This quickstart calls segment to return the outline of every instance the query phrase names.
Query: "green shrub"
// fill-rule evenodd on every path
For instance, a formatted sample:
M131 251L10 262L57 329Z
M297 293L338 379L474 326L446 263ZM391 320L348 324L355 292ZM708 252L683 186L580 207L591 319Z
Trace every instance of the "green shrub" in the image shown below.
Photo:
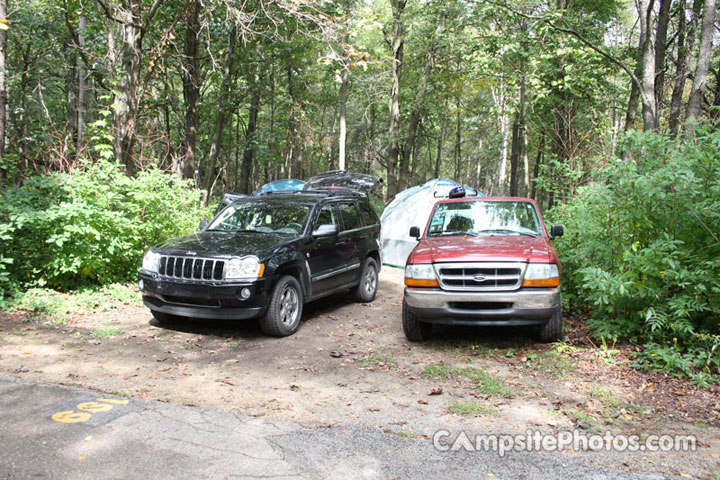
M694 139L677 140L659 134L639 133L629 136L627 145L630 161L613 160L570 202L554 209L549 215L553 222L565 224L567 235L557 243L563 265L565 296L572 308L591 312L590 326L596 336L613 340L621 339L646 343L646 354L638 356L637 365L658 366L681 375L691 376L699 372L718 374L720 330L720 132L700 131ZM713 358L706 361L695 361L708 355Z
M12 283L66 290L81 285L120 282L133 279L145 249L165 239L190 232L197 228L198 220L206 212L199 208L198 192L189 188L189 184L159 170L142 171L134 178L127 177L119 165L107 161L85 165L69 173L53 173L29 178L20 186L4 187L0 210L0 294Z

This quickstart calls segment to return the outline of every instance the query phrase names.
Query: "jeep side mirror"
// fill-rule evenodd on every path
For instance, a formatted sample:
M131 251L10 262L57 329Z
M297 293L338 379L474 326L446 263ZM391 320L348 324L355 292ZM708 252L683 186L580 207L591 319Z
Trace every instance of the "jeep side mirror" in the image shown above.
M564 232L564 227L561 225L553 225L551 228L551 234L550 232L551 239L555 239L554 238L563 236Z
M199 227L200 231L204 231L209 225L211 223L207 220L201 220L199 224Z
M312 232L313 237L326 237L333 236L338 234L338 229L337 225L331 224L318 225L317 229Z
M413 237L417 240L419 241L421 235L420 232L419 227L415 226L412 226L409 231L409 236Z

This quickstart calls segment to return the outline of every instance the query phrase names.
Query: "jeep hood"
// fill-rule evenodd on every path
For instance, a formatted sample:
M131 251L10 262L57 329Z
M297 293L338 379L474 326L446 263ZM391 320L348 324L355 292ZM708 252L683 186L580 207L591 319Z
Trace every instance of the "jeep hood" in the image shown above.
M548 238L543 236L533 237L522 235L500 235L462 236L458 235L423 239L415 248L408 259L408 263L437 263L460 262L526 262L553 263L557 262L557 256Z
M244 232L205 231L169 240L153 247L153 251L167 255L175 255L205 257L220 257L254 255L258 256L262 261L268 252L279 246L297 240L297 236L270 233Z

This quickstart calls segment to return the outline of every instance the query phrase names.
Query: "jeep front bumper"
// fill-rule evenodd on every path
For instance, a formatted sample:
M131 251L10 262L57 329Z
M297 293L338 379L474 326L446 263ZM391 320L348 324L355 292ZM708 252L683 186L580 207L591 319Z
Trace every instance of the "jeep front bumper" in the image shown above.
M561 303L560 288L522 288L514 291L470 292L447 291L439 288L419 288L405 287L405 298L409 311L421 321L431 323L454 325L519 326L526 325L542 325L552 316L554 309Z

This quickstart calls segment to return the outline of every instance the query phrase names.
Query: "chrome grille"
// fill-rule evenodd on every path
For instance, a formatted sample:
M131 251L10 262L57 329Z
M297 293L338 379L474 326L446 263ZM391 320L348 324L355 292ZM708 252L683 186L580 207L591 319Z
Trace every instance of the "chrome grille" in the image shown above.
M225 260L192 257L172 256L162 256L160 261L159 274L164 277L191 280L203 280L210 281L223 279L224 266Z
M493 263L453 263L435 264L435 269L441 288L447 290L480 291L507 290L514 290L520 287L526 265L522 263L507 263L503 262Z

